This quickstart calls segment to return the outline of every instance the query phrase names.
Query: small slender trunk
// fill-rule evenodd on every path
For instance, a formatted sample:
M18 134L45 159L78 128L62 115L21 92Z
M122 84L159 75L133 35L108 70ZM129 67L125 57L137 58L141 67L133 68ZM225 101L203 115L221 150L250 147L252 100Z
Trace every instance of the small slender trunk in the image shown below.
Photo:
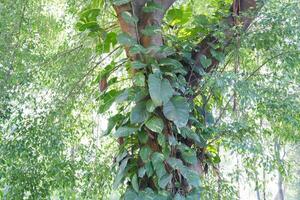
M236 157L237 161L237 165L236 163L237 169L237 175L236 179L237 178L238 189L238 193L237 196L238 194L238 199L240 199L240 171L239 166L240 162L239 161L238 154Z
M263 166L263 200L266 200L266 176L265 169Z
M218 198L216 199L221 200L222 185L220 184L222 184L221 175L220 164L217 165L218 171L218 178L217 182L218 188ZM220 152L220 146L218 146L218 155Z
M278 185L277 183L278 187L278 200L284 200L284 196L283 183L283 178L279 169L278 170ZM280 154L281 147L279 141L278 137L275 141L274 148L276 158L279 166L283 163L282 162Z
M283 180L282 176L280 172L278 172L278 199L280 200L284 200L284 196L283 185Z
M257 199L257 200L261 200L259 189L259 187L258 182L259 184L258 175L256 171L255 174L255 188Z

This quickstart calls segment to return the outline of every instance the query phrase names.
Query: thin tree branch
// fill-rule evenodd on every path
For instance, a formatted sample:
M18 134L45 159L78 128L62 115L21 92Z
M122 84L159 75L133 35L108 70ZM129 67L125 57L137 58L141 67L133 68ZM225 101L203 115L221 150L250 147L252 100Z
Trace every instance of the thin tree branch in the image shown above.
M300 54L300 52L286 51L284 52L282 52L265 60L262 64L251 73L245 80L247 80L251 78L253 76L263 67L269 62L276 58L281 56L287 53L287 54L292 53Z
M72 94L73 92L82 81L94 71L97 67L98 66L108 58L120 48L121 47L118 47L116 48L103 58L99 61L84 74L74 85L68 94L65 99L69 99L69 98Z
M231 9L231 14L227 17L222 20L221 25L226 25L230 28L227 28L223 31L225 36L225 42L221 42L223 43L222 47L214 50L221 53L225 52L225 47L229 45L235 35L231 28L238 25L242 24L243 30L246 30L250 25L254 17L247 17L243 15L245 12L253 10L253 11L257 11L258 9L256 4L256 0L234 0ZM219 39L213 36L213 33L212 33L199 43L192 53L192 57L195 62L195 67L202 67L206 73L209 73L217 68L219 64L219 60L216 59L212 54L210 50L214 48L211 46L220 43ZM201 58L204 56L212 61L210 66L204 68L201 63ZM202 76L194 76L190 82L191 86L196 86L198 82L202 79Z

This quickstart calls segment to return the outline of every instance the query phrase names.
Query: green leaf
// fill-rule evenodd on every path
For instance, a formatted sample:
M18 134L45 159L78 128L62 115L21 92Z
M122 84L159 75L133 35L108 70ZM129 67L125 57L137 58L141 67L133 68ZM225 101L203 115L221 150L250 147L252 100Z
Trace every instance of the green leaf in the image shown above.
M198 147L202 148L206 145L205 144L195 132L190 129L186 127L182 127L184 128L180 128L180 133L184 138L188 137L186 138L192 139L195 143L196 145L197 143Z
M201 55L200 58L200 63L202 64L203 68L207 68L208 67L212 64L212 60L211 59L206 57L205 55Z
M130 54L139 54L139 53L143 54L147 51L146 50L143 46L139 44L134 44L136 45L131 46L129 50Z
M185 197L182 196L178 193L177 193L174 198L174 200L186 200Z
M126 137L133 134L134 133L138 130L138 128L134 128L125 126L123 127L118 128L116 132L114 134L115 137Z
M147 13L153 12L157 10L159 11L163 11L163 8L161 4L156 3L152 1L151 2L147 2L146 6L143 8L143 11Z
M148 65L146 64L145 64L139 61L133 61L131 64L132 68L137 69L141 69L146 67Z
M128 46L132 46L132 45L136 44L135 38L134 40L132 37L131 37L126 33L120 33L117 37L118 42L122 45Z
M88 9L83 11L79 14L80 20L88 22L91 21L95 21L97 20L97 16L99 16L101 12L101 10L96 8L91 8L93 9Z
M137 17L132 15L130 12L126 11L125 11L121 13L121 15L125 22L127 22L129 24L134 25L138 22L138 18Z
M139 198L137 194L131 189L128 189L124 195L124 200L139 200Z
M164 147L166 143L166 139L164 134L158 134L157 138L158 142L161 147Z
M117 34L114 32L109 32L105 37L103 51L106 53L110 52L111 48L113 48L117 43Z
M121 5L131 2L131 0L113 0L113 4L118 6Z
M97 22L98 21L91 21L89 22L81 23L77 23L76 27L77 27L79 31L84 31L88 29L88 30L92 32L96 32L102 29L100 27Z
M193 149L188 147L184 145L180 145L179 148L180 151L183 159L184 161L190 164L195 164L197 161L197 157L196 153Z
M145 77L144 73L140 72L136 73L135 73L133 78L133 82L135 86L144 87L145 85Z
M169 58L163 58L165 59L161 59L159 63L159 66L163 66L162 71L165 71L175 73L179 73L185 75L187 74L187 72L184 68L182 64L177 60Z
M156 152L152 154L151 161L153 165L155 171L158 177L159 178L160 178L166 174L166 172L164 164L164 158L163 154Z
M148 25L142 30L142 34L146 36L150 36L155 35L161 33L161 29L160 26L156 25Z
M117 189L121 182L124 177L126 170L127 172L126 167L129 159L128 157L124 159L121 163L117 174L114 181L113 186L114 189Z
M101 95L100 98L101 98L100 101L99 112L100 114L106 112L111 106L115 101L117 97L122 91L112 90L108 91L110 92L105 93L105 95Z
M160 52L161 52L165 53L163 54L169 56L175 54L176 53L176 49L173 47L168 46L164 45L163 45L161 46L160 47Z
M167 159L167 163L174 169L175 169L179 170L182 175L186 178L189 184L195 187L201 186L200 185L200 178L198 173L193 170L190 169L184 165L182 161L176 158L171 157Z
M112 130L116 125L124 116L120 114L117 114L117 115L110 117L108 121L108 125L107 128L104 132L102 136L104 136L110 133Z
M141 148L140 153L139 153L142 160L142 161L146 163L149 162L149 161L152 151L150 148L151 147L145 146Z
M139 188L138 179L136 174L134 174L131 180L131 182L133 189L137 192L139 192Z
M192 17L192 12L190 7L184 9L184 7L180 7L182 8L174 8L169 10L166 16L166 18L170 25L174 26L175 25L182 25L190 21L191 15Z
M150 162L149 162L145 164L146 173L148 177L151 177L153 175L154 171L152 166Z
M173 66L177 68L183 68L183 65L177 60L169 58L164 58L160 60L159 63L160 66Z
M164 103L167 103L169 100L173 95L174 91L170 83L167 79L163 79L161 80L160 78L153 74L150 74L149 77L148 81L149 89L150 96L153 101L154 105L159 106L160 106Z
M160 153L157 152L153 153L153 154L151 159L154 166L158 163L161 162L165 161L164 160L164 155Z
M128 100L129 96L129 89L125 89L123 92L118 95L115 101L117 103L121 103L127 100Z
M162 119L158 117L155 116L153 117L145 123L146 127L150 129L152 131L157 133L161 133L162 132L164 127L164 123Z
M143 100L144 99L148 96L148 90L147 92L146 88L140 87L131 87L129 90L129 97L128 99L132 101L139 102Z
M176 158L172 157L171 157L167 159L167 163L174 169L177 169L178 170L184 167L183 162L180 160Z
M223 62L225 58L225 56L223 52L217 51L211 48L210 51L213 57L219 61L219 62Z
M173 135L169 135L171 136L168 136L168 141L171 146L175 146L178 145L178 141L176 139Z
M202 15L196 15L194 19L194 23L196 26L200 26L200 27L204 28L209 25L209 20L208 16L204 15L200 14Z
M117 155L116 159L116 163L118 163L122 161L128 154L128 153L126 150L122 152Z
M187 124L189 116L189 105L184 97L179 96L175 96L170 99L170 101L163 106L163 112L167 119L168 119L174 122L177 127L183 127Z
M149 116L149 114L146 108L146 101L142 101L142 102L137 103L135 107L132 110L130 116L130 120L131 124L143 123Z
M139 168L138 172L138 176L141 178L143 178L146 172L146 168L144 167L140 167L142 168Z
M160 51L160 47L156 45L152 45L146 48L146 50L145 55L146 53L146 55L151 53L155 54L159 52Z
M149 113L150 111L150 113L154 111L156 107L151 99L149 99L146 104L146 108Z
M139 131L138 133L138 137L139 141L143 144L146 144L148 140L149 136L143 131Z
M172 175L171 174L167 175L169 174L165 174L164 176L160 177L158 181L158 186L159 184L160 188L165 189L165 188L172 179Z
M199 187L200 185L200 177L198 173L196 171L192 170L185 166L184 166L180 169L179 169L181 174L186 178L188 183L193 186L195 187Z
M111 63L107 65L101 70L99 74L95 80L96 84L97 83L102 79L105 77L108 78L110 73L116 68L116 66L115 62L111 62Z

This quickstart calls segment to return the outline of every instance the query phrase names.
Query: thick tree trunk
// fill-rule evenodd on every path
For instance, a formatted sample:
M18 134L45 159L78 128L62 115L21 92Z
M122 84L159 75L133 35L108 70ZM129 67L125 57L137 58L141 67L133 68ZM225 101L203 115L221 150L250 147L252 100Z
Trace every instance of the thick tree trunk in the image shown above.
M149 26L156 26L161 27L164 16L167 11L176 0L155 0L151 1L162 7L160 9L156 9L152 12L144 12L143 7L150 1L144 0L134 0L129 3L114 6L120 26L122 32L130 36L136 43L141 45L145 48L152 46L160 46L164 45L162 33L158 33L151 35L147 35L143 34L143 30ZM231 28L235 26L242 26L245 31L250 24L253 18L252 16L247 17L240 15L248 11L253 11L256 7L256 0L234 0L231 9L231 14L221 22L229 28L224 30L225 37L225 41L221 41L212 33L199 43L194 49L192 53L192 57L194 60L194 65L191 67L187 77L189 84L194 90L198 89L197 84L202 77L193 72L194 67L198 67L203 68L206 73L210 73L217 68L219 61L211 54L212 44L218 44L222 43L217 51L223 52L225 48L235 36ZM170 184L169 190L174 194L179 191L184 195L188 193L193 188L174 169L173 179L183 179L181 185ZM148 133L151 137L145 145L151 148L153 152L161 152L161 150L156 133L146 129ZM203 166L204 153L205 149L201 148L196 166L189 166L200 174L203 172L202 166ZM166 137L173 136L172 128L172 122L166 119L163 114L159 117L161 117L165 123L163 132ZM123 12L129 12L138 19L138 23L136 24L129 23L121 17ZM152 187L150 188L155 189L152 178L147 178L142 180L141 188ZM143 59L140 55L132 55L129 50L130 46L125 46L126 54L131 61ZM150 52L147 56L158 61L167 56L162 53ZM203 55L212 60L212 64L205 69L201 64L200 59ZM172 157L183 160L180 156L177 155L178 150L172 147L171 154ZM189 140L182 140L189 148L195 143ZM170 171L170 166L165 163L166 171ZM157 107L157 113L162 113L162 109ZM123 143L123 139L121 138L119 143ZM142 161L138 165L143 166Z

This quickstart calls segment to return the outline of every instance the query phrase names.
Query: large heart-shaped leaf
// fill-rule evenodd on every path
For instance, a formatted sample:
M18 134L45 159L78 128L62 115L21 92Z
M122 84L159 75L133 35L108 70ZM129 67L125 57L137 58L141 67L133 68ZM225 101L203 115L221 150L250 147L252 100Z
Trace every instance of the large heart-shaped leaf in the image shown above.
M161 70L165 72L178 73L185 75L187 74L187 72L184 68L182 64L177 60L169 58L165 58L160 60L159 65L162 66Z
M132 46L132 45L136 44L136 42L131 36L126 33L120 33L117 37L118 42L122 45Z
M151 147L146 146L144 147L142 147L139 154L140 154L140 156L143 162L147 163L147 161L148 163L152 152L153 151L149 148Z
M212 64L212 60L211 59L206 57L205 55L201 55L200 60L201 65L202 63L203 68L207 68L208 67Z
M131 64L132 68L137 69L141 69L146 67L148 65L146 64L145 64L139 61L133 61Z
M179 169L181 174L182 174L189 184L195 187L199 187L200 185L200 177L198 173L197 175L197 172L185 166L184 166L180 169Z
M134 174L131 180L131 182L133 189L137 192L139 192L139 188L138 179L136 174Z
M141 123L145 121L149 116L149 114L146 108L146 101L142 101L142 102L137 103L135 107L132 110L130 116L130 120L131 124Z
M169 58L163 58L165 59L162 59L159 61L159 65L162 66L173 66L177 68L183 68L183 65L177 60Z
M128 127L125 126L123 127L118 128L116 132L114 134L115 137L124 137L128 136L132 134L139 129L136 128Z
M167 103L172 96L173 96L174 91L170 83L167 79L162 79L156 75L150 73L148 81L149 89L150 96L156 106L161 106L163 103Z
M156 107L151 99L149 99L146 104L147 111L149 112L153 112L154 111Z
M149 120L145 123L147 124L145 124L147 128L148 128L154 132L159 133L161 133L164 127L164 123L162 119L158 117L155 116L153 117Z
M163 112L167 119L168 119L174 122L177 127L183 127L187 124L189 116L189 105L184 97L178 96L176 96L172 98L171 97L170 101L163 106Z
M192 170L185 166L181 160L176 158L171 157L167 159L167 163L174 169L175 169L179 170L182 175L186 178L189 184L195 187L198 187L200 184L200 178L196 171Z
M159 179L160 178L166 174L166 172L164 164L164 159L165 161L163 154L156 152L152 154L151 161L157 175Z
M169 174L166 174L160 178L159 177L158 184L160 187L160 188L164 189L168 184L171 180L172 179L172 175L171 174L167 175Z

